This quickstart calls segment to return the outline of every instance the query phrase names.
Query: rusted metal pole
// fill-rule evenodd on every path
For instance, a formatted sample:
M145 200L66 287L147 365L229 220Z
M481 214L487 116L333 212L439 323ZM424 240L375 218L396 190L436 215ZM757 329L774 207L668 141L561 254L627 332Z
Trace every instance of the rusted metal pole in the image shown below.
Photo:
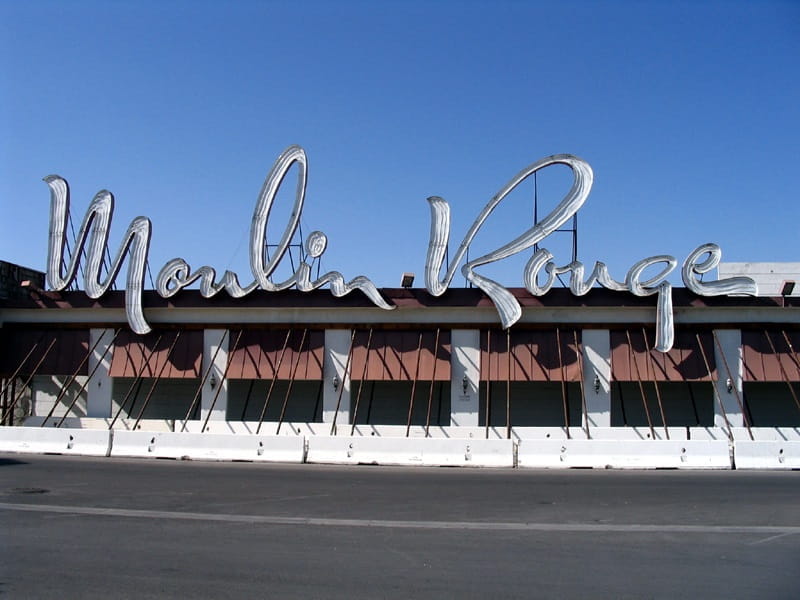
M222 376L217 385L217 390L214 394L214 399L213 399L206 415L206 419L200 429L200 433L205 433L208 421L211 417L211 413L214 412L214 408L217 404L217 400L222 389L222 385L228 376L228 371L231 367L231 362L233 362L233 355L239 347L239 340L242 339L242 334L244 333L244 329L240 329L233 342L233 346L228 354L227 360L225 362L225 371L222 372Z
M228 337L229 330L225 329L218 345L214 352L210 362L206 368L200 383L196 391L185 418L182 423L181 432L184 432L192 414L195 410L198 402L201 397L203 387L212 371L217 357L224 343Z
M557 344L557 352L561 375L560 380L561 378L562 403L567 440L572 438L571 437L567 393L565 368L562 355L560 330L557 326L556 330Z
M36 364L30 375L24 383L18 395L15 396L10 406L7 408L3 418L10 414L13 415L14 408L25 392L33 378L53 347L57 339L54 337L40 359ZM17 380L12 379L12 383ZM16 386L15 382L12 386Z
M95 373L102 364L102 361L111 349L118 336L122 328L118 328L109 344L91 371L88 375L86 380L75 395L69 407L57 424L56 427L60 428L62 424L78 399L88 385Z
M642 333L648 358L647 365L648 375L651 376L651 380L654 386L658 405L666 438L668 441L670 438L665 413L657 381L655 375L655 370L653 367L653 358L647 338L646 330L642 327Z
M629 350L633 359L637 378L637 382L639 387L648 424L651 434L651 438L655 440L655 434L646 397L637 360L635 355L633 352L633 348L631 340L630 331L626 329L626 334Z
M243 334L243 330L239 330L239 331L232 347L227 357L225 369L219 382L213 399L211 405L208 410L205 420L201 429L201 433L205 432L209 420L217 401L232 362L232 358L238 347L238 344Z
M584 379L583 356L582 348L578 341L577 330L573 329L573 340L575 345L578 362L579 371L579 375L581 383L580 388L583 416L582 418L585 423L585 431L587 439L591 439L589 424L589 420L584 387L585 379Z
M15 381L25 364L45 337L45 332L43 331L37 340L17 367L12 375L6 381L1 393L5 395L6 392L13 381ZM11 396L14 396L13 392Z
M511 439L510 391L511 381L511 377L512 355L511 351L510 328L506 329L507 345L507 369L506 392L506 427L507 439Z
M354 348L354 341L356 333L355 328L351 333L350 344L341 383L340 381L337 402L331 427L330 435L334 435L336 432L336 423L344 389L348 374L351 362L351 360Z
M419 373L421 357L421 351L423 336L423 332L420 332L418 344L416 365L414 378L412 382L412 387L407 417L406 437L409 437L413 410L413 405L417 381L419 377Z
M66 394L67 391L74 382L82 368L89 358L92 355L103 336L101 335L95 342L81 361L74 373L72 373L59 392L50 410L42 422L41 427L45 427L46 423L54 413L56 408ZM78 396L77 394L65 413L65 417L72 409L77 400ZM85 386L81 386L81 393L82 391ZM59 424L63 422L63 417Z
M729 380L731 381L731 389L733 392L739 408L742 414L743 420L748 432L750 439L754 441L754 436L751 430L751 424L745 409L744 403L740 397L738 389L737 383L734 379L723 350L715 332L712 331L712 336L721 358Z
M291 334L294 331L290 328L287 333L277 364L274 370L272 379L265 398L264 404L261 411L257 427L256 434L260 433L260 430L267 411L268 405L275 385L279 375L279 370L282 364Z
M436 370L438 362L438 353L440 333L440 328L437 327L434 344L434 359L432 377L428 398L427 412L426 416L425 437L429 437L429 433L431 410L433 393L436 380Z
M487 440L489 437L489 433L491 412L490 391L492 381L491 376L491 329L487 329L487 364L486 398L485 419L485 436Z
M732 428L726 412L721 398L719 394L711 373L710 365L698 333L696 333L696 340L701 353L709 380L712 386L713 394L717 401L728 431L729 440L733 440Z
M788 373L786 371L778 354L775 346L768 331L764 329L764 333L769 343L771 350L777 361L780 368L781 374L788 387L794 402L800 412L800 401L789 379Z
M797 356L789 337L785 330L781 330L782 335L788 348L790 352L790 355L798 371L798 375L800 375L800 360L798 360Z
M134 381L125 396L109 426L109 430L113 429L114 425L127 404L129 398L134 389L140 381L144 372L148 367L153 355L154 355L163 336L162 332L158 337L152 349L149 353L145 361L137 373Z
M276 435L279 434L281 428L292 387L296 377L297 370L302 359L302 352L303 346L309 329L304 328L299 347L297 360L292 371L279 417L278 425L276 431Z
M140 422L158 383L164 372L169 361L169 359L174 349L181 334L181 330L177 330L173 341L169 348L167 355L146 396L135 422L133 428L135 431Z
M352 422L350 435L353 436L356 425L356 421L363 385L366 375L369 362L369 355L373 330L371 327L369 331L366 349L364 365L361 378L359 381L359 388L357 393L356 400L352 417Z

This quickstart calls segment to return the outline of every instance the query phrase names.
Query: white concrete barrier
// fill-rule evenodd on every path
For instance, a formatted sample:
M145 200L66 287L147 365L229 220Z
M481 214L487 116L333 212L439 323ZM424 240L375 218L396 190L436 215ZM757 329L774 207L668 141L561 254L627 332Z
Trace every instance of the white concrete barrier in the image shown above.
M759 440L753 441L748 439L744 440L739 439L734 442L734 461L737 469L800 469L800 441L792 440Z
M65 428L19 427L0 427L0 451L20 453L44 453L98 456L108 456L110 444L110 435L109 431Z
M727 441L707 440L650 440L564 439L560 440L546 439L523 439L518 442L517 463L518 467L537 468L633 468L644 469L667 468L698 469L730 469L731 465L729 445Z
M128 431L115 431L112 442L111 456L120 457L139 457L208 460L303 463L305 454L305 439L301 436L272 436L266 435L160 432Z
M514 463L514 445L512 440L487 439L468 439L384 437L316 436L308 439L307 462L315 463L437 466L512 467Z

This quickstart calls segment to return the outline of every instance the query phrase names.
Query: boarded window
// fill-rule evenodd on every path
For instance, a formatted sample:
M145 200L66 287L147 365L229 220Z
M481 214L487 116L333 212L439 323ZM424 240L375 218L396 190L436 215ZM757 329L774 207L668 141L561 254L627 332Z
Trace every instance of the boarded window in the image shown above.
M271 379L276 378L282 380L321 380L323 371L324 339L324 330L284 329L275 330L241 330L241 337L236 329L230 332L230 363L227 375L229 379Z
M665 353L654 350L655 330L632 329L627 331L612 331L610 335L611 351L612 379L618 381L710 381L709 374L698 341L698 336L707 360L712 378L716 378L716 367L713 336L710 332L681 331L676 333L673 348Z
M167 331L155 331L145 335L139 335L131 331L121 331L114 342L113 356L109 373L112 377L154 377L175 379L200 377L203 342L203 332L198 330L171 330Z
M481 381L580 381L579 348L576 348L575 339L580 344L581 334L573 329L559 330L511 330L510 335L510 357L509 353L509 339L506 332L501 330L485 330L481 332Z
M354 337L350 378L377 381L449 381L451 376L450 363L451 343L449 331L440 331L436 348L436 331L373 330L371 336L369 331L359 330Z

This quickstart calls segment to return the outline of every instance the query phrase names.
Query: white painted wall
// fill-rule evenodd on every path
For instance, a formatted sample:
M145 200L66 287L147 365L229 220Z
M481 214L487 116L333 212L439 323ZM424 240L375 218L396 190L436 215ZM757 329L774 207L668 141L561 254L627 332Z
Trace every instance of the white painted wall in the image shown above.
M224 421L226 417L227 407L228 381L224 379L227 362L230 338L225 329L205 329L204 338L202 367L204 372L208 365L212 365L212 369L203 386L201 404L201 420L218 421Z
M31 414L35 416L46 416L54 406L56 400L59 396L63 387L72 376L35 375L31 382L32 409ZM65 415L81 387L86 380L86 376L77 376L53 410L53 417L61 417ZM71 417L86 417L86 394L85 389L77 399L73 407L67 414Z
M794 289L791 296L800 296L800 262L723 262L718 265L719 279L744 275L750 277L755 280L758 286L758 296L780 296L781 288L784 281L790 280L796 282Z
M327 423L333 423L335 418L336 424L345 425L349 423L350 393L350 377L345 372L351 341L352 331L348 329L326 329L325 334L325 348L323 362L323 407L322 422Z
M451 384L450 389L451 425L456 426L476 427L479 423L479 397L480 359L480 330L474 330L452 329L451 334ZM466 376L467 388L465 393L463 382Z
M584 329L582 333L583 355L583 387L585 395L588 421L589 427L609 427L611 423L611 364L610 331L605 329ZM595 381L599 382L599 388L595 391Z
M715 400L715 426L727 428L725 421L726 416L731 427L741 427L745 424L742 410L737 401L737 393L739 401L744 402L742 381L743 365L743 355L741 345L741 331L737 329L727 329L725 330L715 330L714 334L719 345L715 342L714 346L717 372L717 380L714 385L718 396ZM730 378L731 390L728 390L728 382Z
M89 358L88 365L88 373L93 373L91 381L87 387L87 417L104 418L112 416L112 380L109 374L113 351L110 346L114 337L114 330L110 329L91 328L90 333L89 347L94 349Z

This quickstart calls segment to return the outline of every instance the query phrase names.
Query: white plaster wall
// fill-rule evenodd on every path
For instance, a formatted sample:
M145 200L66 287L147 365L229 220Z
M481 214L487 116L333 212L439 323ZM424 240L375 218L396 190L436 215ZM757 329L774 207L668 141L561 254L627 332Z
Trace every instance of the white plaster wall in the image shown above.
M229 346L233 343L225 329L205 329L204 333L202 369L207 369L207 365L211 365L211 371L205 382L202 390L201 409L201 420L218 421L224 421L227 413L227 404L228 382L224 377L227 363Z
M109 373L113 350L110 346L114 336L114 329L100 329L92 328L90 332L90 348L94 348L88 360L88 373L93 373L92 378L87 388L87 417L102 418L111 416L113 383Z
M63 387L72 376L35 375L31 382L32 409L31 414L37 416L46 416L53 407ZM86 382L86 376L77 376L52 412L54 417L61 417L66 414L71 417L86 417L86 391L81 392L72 409L67 411L81 388L82 384Z
M329 423L345 424L349 423L350 391L350 380L349 373L350 367L347 363L351 345L352 331L348 329L327 329L325 333L325 348L323 362L323 407L322 422ZM344 373L347 368L348 373Z
M588 423L590 427L607 427L611 425L611 364L610 331L605 329L583 329L582 334L583 356L583 388L585 392ZM595 390L595 381L600 385Z
M718 265L719 279L744 275L750 277L755 280L758 286L758 296L779 296L783 282L789 280L797 282L791 296L800 296L800 262L723 262Z
M453 329L451 333L451 377L450 392L451 424L455 426L470 427L476 427L479 423L479 389L480 367L480 330L473 330ZM466 392L464 388L464 381L465 377L467 382Z
M713 331L716 340L714 346L717 375L715 386L718 396L715 400L715 426L726 428L725 416L731 427L740 427L744 425L744 418L742 413L743 399L743 356L741 344L741 331L736 329L718 330ZM728 380L732 389L728 390Z

